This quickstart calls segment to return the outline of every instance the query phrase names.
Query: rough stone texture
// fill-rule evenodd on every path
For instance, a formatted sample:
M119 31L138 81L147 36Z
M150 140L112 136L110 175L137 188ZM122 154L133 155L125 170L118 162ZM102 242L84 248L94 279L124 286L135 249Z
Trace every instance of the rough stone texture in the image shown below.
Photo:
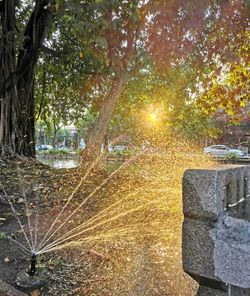
M219 278L224 282L236 286L244 288L250 288L250 222L226 216L221 224L218 224L216 228L211 232L215 243L213 260L214 258L215 275Z
M183 182L183 210L185 217L197 219L216 221L220 215L229 204L232 204L238 201L246 195L247 187L250 188L250 171L247 167L238 166L234 167L205 170L200 169L196 170L187 170L184 175ZM250 201L250 195L246 198Z
M203 286L200 286L197 293L197 296L227 296L227 292L226 291L222 291Z
M0 281L0 296L26 296L28 295L20 291L18 291L13 287L10 285L6 283L1 280Z
M250 196L249 192L250 186L250 167L236 166L232 167L204 170L189 170L185 172L183 180L183 210L185 218L183 224L183 269L194 278L200 285L197 295L213 295L217 296L228 295L226 291L225 284L229 284L231 288L231 296L237 296L250 295Z
M219 280L215 275L214 260L213 261L214 242L210 235L210 232L213 228L205 223L197 220L189 219L185 219L183 226L183 267L186 272L210 279Z
M217 194L216 182L217 183L217 170L187 170L184 175L183 182L183 206L184 216L188 218L200 219L205 219L213 221L217 221L219 215L222 207L222 203L219 207L218 205Z
M232 217L227 215L224 215L222 220L221 223L217 223L213 232L218 240L224 240L228 242L231 245L235 243L240 244L244 247L244 245L250 245L250 222L246 220L241 219Z
M222 291L203 286L200 286L199 288L196 296L227 296L229 295L227 291ZM248 291L244 289L240 289L236 287L231 287L231 295L234 296L250 296L250 291Z

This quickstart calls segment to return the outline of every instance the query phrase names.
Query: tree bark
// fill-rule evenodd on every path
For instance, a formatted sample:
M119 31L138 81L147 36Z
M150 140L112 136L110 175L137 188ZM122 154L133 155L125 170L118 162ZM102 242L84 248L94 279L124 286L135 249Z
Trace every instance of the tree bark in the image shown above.
M83 160L88 159L92 159L96 157L100 152L101 146L103 142L110 122L116 105L118 101L123 89L128 79L128 75L124 74L118 77L114 82L104 102L100 111L92 132L88 138L86 148L83 153Z
M15 41L14 37L15 25L15 6L14 1L2 1L0 10L1 16L1 27L0 50L0 84L1 88L0 99L0 138L1 152L5 151L7 154L7 143L12 143L13 120L14 106L13 102L16 100L15 98L17 94L15 88L4 89L4 84L7 83L14 84L13 79L13 74L15 70L16 66L15 53Z
M15 5L16 1L2 0L0 8L1 24L0 33L1 31L0 42L0 155L3 157L35 157L35 145L34 94L34 73L39 54L39 50L44 39L44 35L48 22L50 13L48 9L49 0L37 0L35 6L24 31L24 42L18 54L15 42L16 29L15 10Z

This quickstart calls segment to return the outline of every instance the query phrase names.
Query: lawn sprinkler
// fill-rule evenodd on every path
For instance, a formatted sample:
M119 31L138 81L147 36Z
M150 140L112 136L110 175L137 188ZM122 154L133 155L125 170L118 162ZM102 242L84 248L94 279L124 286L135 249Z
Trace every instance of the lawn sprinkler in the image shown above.
M34 276L36 272L37 255L35 252L32 252L30 264L30 270L28 271L28 275L30 276Z

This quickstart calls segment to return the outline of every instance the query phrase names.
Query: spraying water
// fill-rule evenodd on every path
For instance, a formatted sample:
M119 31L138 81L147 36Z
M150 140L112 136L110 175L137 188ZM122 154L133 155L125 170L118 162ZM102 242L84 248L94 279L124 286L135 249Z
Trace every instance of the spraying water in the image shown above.
M27 199L27 194L23 192L27 224L25 228L22 223L18 222L25 238L24 242L13 241L25 252L30 254L30 267L28 274L32 277L36 272L37 256L68 248L80 248L84 245L95 243L112 242L122 238L126 241L148 236L158 237L160 241L164 241L169 229L169 218L181 220L181 177L186 168L194 167L215 166L214 162L200 154L196 154L190 157L191 151L185 152L183 147L179 147L182 151L177 151L172 148L167 151L147 151L126 163L101 180L95 187L91 186L87 187L89 178L96 179L95 175L91 175L98 162L93 163L74 187L66 201L56 215L51 213L55 208L43 210L42 215L38 213L38 208L30 209L30 204ZM180 245L180 233L166 239L177 240L177 245ZM87 209L91 205L98 205L90 215ZM15 213L14 205L10 203L13 213ZM174 205L171 200L175 200Z

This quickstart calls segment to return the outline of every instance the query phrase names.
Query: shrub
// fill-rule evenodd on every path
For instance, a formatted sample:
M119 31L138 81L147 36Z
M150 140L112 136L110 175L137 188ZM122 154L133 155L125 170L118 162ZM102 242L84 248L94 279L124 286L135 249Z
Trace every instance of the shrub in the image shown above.
M232 153L234 152L230 153L226 156L223 158L226 160L236 160L238 158L236 153Z

